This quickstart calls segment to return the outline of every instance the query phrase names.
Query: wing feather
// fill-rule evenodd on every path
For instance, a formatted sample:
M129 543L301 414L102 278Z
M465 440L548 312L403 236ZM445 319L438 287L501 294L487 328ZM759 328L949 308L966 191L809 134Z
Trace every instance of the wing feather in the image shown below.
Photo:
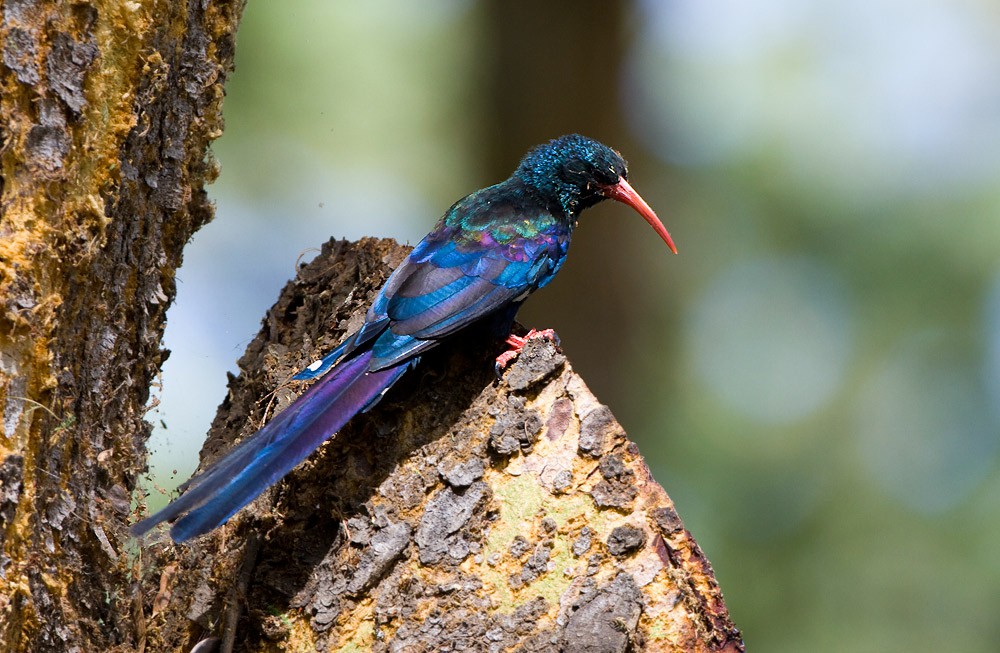
M428 349L437 341L503 308L520 302L531 292L549 282L565 258L572 226L545 214L529 220L523 207L492 200L473 207L456 205L452 210L469 211L458 221L450 212L426 238L422 240L391 276L369 310L366 323L387 325L384 331L379 329L373 348L372 369L382 369Z

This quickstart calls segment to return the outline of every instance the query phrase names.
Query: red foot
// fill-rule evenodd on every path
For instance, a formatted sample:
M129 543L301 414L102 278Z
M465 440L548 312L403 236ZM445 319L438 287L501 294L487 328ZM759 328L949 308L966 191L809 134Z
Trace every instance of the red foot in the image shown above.
M532 329L524 336L518 336L512 333L506 338L506 343L511 346L511 349L504 352L496 358L496 371L498 375L520 354L522 348L526 345L529 340L536 338L545 338L559 345L559 338L553 329L548 329L540 330Z

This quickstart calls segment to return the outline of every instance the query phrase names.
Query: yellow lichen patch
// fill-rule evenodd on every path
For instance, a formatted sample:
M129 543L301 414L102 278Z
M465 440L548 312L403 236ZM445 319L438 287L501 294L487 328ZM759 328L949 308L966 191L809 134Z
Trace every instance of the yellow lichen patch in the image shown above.
M666 573L644 589L645 601L640 627L652 639L663 639L676 637L677 633L694 630L690 617L690 605L685 604L682 594L678 591L676 583L685 581L677 574Z
M338 632L340 636L337 645L330 648L346 653L360 653L371 650L374 642L374 600L370 598L360 602L350 613L345 613L343 621L338 620Z
M81 88L86 102L79 117L72 117L70 109L62 107L53 110L62 117L45 119L39 116L32 90L24 88L12 75L5 76L1 111L8 117L9 142L0 161L4 181L2 237L0 241L0 296L10 297L13 280L30 279L31 286L19 289L33 306L31 319L8 309L0 318L1 327L12 329L30 324L39 343L44 341L44 332L54 324L54 312L62 302L56 279L66 278L64 268L96 253L108 222L105 203L115 195L119 171L118 160L123 142L136 122L137 104L132 91L137 85L141 53L151 48L147 40L157 17L162 17L169 3L135 3L130 8L109 0L94 3L93 24L80 20L69 6L48 6L33 16L33 33L38 35L39 61L43 60L52 44L45 36L52 33L64 34L76 44L96 43L99 53L82 73ZM47 128L61 133L67 148L55 167L40 173L30 161L21 160L29 134L42 119L51 121Z
M315 633L311 627L308 620L296 614L286 615L283 616L289 625L289 631L287 637L280 642L280 650L286 653L296 653L306 651L312 651L316 650L316 638Z
M100 55L91 66L85 82L86 106L78 131L80 146L71 149L68 166L73 173L64 213L77 229L88 235L102 235L109 220L105 212L105 203L116 195L120 172L119 159L121 147L130 130L136 125L139 108L134 92L142 69L142 57L153 48L150 42L157 22L178 14L166 2L122 3L111 0L103 0L95 3L97 17L93 29L93 37L101 46Z
M639 630L644 633L647 644L651 650L684 652L701 650L705 648L693 648L683 645L689 642L678 641L678 633L690 633L689 641L694 641L693 633L697 632L697 626L692 623L687 613L682 607L671 613L653 616L646 613L645 607L639 623ZM643 593L648 598L657 588L649 588Z
M482 557L466 559L462 569L478 576L492 588L494 602L500 612L510 612L522 603L525 597L542 596L549 604L551 617L556 615L563 595L577 577L585 572L586 560L573 554L573 545L585 525L596 535L607 530L608 519L585 493L552 494L536 475L528 472L512 477L505 471L489 470L484 480L495 488L494 501L500 512L500 517L488 533ZM520 574L525 560L512 558L509 551L517 535L525 538L533 547L544 540L549 550L549 569L522 585L511 582L510 576ZM532 463L531 458L545 456L544 446L538 446L525 457L528 463L521 468L543 468ZM556 528L548 533L542 524L543 520L550 520Z
M551 540L550 557L550 564L551 570L541 576L536 580L523 588L521 592L531 596L541 596L549 603L549 613L553 618L557 615L562 595L576 578L581 575L585 566L579 564L579 560L575 559L571 552L573 539L561 533Z
M484 478L485 482L494 488L494 500L500 511L499 525L490 529L484 551L486 555L505 552L517 535L531 537L531 526L540 512L544 503L544 488L530 475L519 476L499 483L491 477L505 473L489 470Z

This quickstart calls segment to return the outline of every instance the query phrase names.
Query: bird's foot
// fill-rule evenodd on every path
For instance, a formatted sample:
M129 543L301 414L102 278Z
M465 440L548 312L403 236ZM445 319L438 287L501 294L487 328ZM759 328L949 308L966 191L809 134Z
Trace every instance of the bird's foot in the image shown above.
M549 340L557 345L560 343L559 337L553 329L548 329L540 330L532 329L524 336L518 336L512 333L504 340L512 348L500 354L496 359L495 368L498 378L503 371L514 359L518 357L524 347L531 339L542 338Z

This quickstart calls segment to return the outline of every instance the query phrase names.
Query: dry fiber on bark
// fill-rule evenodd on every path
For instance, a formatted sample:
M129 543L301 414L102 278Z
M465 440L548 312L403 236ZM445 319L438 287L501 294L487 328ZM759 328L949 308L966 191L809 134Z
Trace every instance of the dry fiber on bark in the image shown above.
M220 637L224 649L255 651L688 651L743 650L738 632L729 619L710 566L624 432L552 343L533 341L499 381L490 363L497 352L474 333L432 353L371 411L355 419L284 482L216 532L187 545L154 544L143 555L145 603L147 642L153 650L186 650L205 637ZM288 403L303 388L289 376L359 325L379 286L408 250L390 241L367 239L357 244L333 241L285 289L243 358L202 454L208 463Z

